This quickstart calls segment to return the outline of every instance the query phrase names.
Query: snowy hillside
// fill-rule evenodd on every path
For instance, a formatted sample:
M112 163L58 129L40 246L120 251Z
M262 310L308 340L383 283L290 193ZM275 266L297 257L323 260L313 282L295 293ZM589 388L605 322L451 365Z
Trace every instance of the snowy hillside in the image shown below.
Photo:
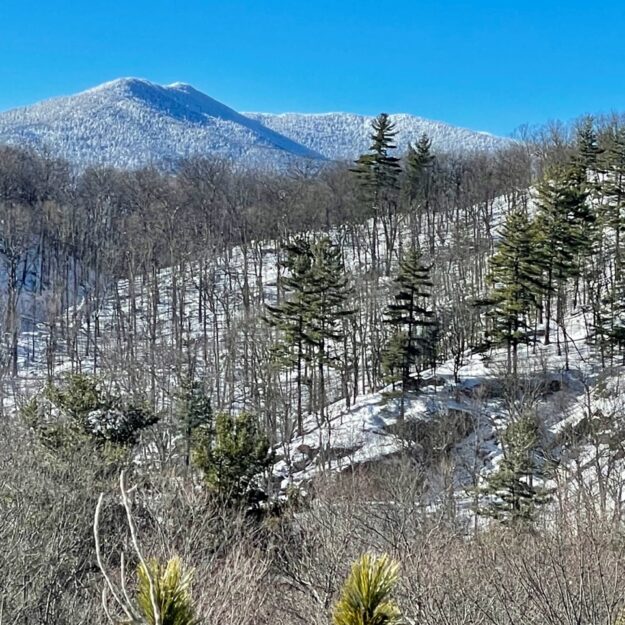
M274 114L255 113L245 113L245 115L333 160L352 160L368 150L370 145L371 123L374 117L347 113L301 114L295 113ZM444 123L406 114L395 114L390 116L395 125L398 134L395 139L400 153L404 153L410 143L415 141L424 133L431 137L434 151L451 152L479 150L493 150L504 147L510 143L509 139L457 127Z
M350 404L340 397L340 381L331 375L328 380L330 403L323 423L314 413L305 414L302 434L291 433L276 448L276 461L273 472L274 487L284 493L291 484L306 486L313 478L328 471L337 472L387 461L407 451L425 463L424 453L433 455L439 447L451 450L454 461L454 483L460 507L467 503L465 491L494 469L502 456L500 435L507 422L509 395L505 349L496 349L487 357L467 349L455 374L453 359L439 364L435 370L423 371L418 392L406 393L403 424L400 418L400 401L391 386L365 392ZM179 321L187 345L196 344L208 336L218 360L212 365L198 363L199 369L213 382L220 379L219 371L228 371L227 351L234 348L235 360L231 375L237 389L226 401L232 409L247 408L255 391L246 385L243 374L245 345L239 342L233 348L233 337L243 338L243 283L252 285L251 298L259 307L275 298L278 258L273 246L260 244L244 254L240 247L212 260L213 287L224 310L215 310L211 322L203 324L197 319L202 300L199 262L191 262L181 268L167 267L156 273L154 285L144 276L131 283L124 279L110 289L98 313L101 334L93 345L84 301L73 304L71 313L82 372L106 371L107 378L116 380L120 387L131 376L130 370L145 372L155 367L162 382L160 405L167 407L169 389L175 385L175 322L172 318L174 280L182 280L185 299L180 304L183 315ZM603 375L598 357L589 340L591 321L588 313L576 312L566 317L568 332L560 344L529 346L521 350L519 369L529 389L524 399L540 415L555 456L560 457L559 439L562 431L588 421L596 408L609 416L622 412L623 396L617 389L606 394L606 386L617 384L620 368ZM47 324L37 324L32 330L21 332L19 344L21 379L14 381L12 393L4 393L5 409L16 403L11 395L17 391L29 396L45 382L48 365L53 367L55 377L77 368L63 352L67 346L59 343L51 356L51 336ZM135 361L124 364L115 331L122 318L129 319L134 313L137 330ZM158 358L152 362L150 354L150 291L155 288L159 294L156 315ZM491 224L494 235L508 206L502 198L495 202ZM405 434L405 426L427 444L410 443ZM356 259L347 254L347 264L354 267ZM231 319L225 312L230 306L236 312ZM211 387L211 395L219 398L220 390Z
M274 472L275 480L283 486L305 483L323 471L340 471L394 457L407 450L422 461L442 445L452 450L455 461L454 481L460 499L472 480L489 473L502 458L500 435L507 422L510 389L506 387L506 355L504 349L497 349L488 357L467 351L465 360L455 376L453 362L449 361L422 374L418 393L408 393L405 399L404 424L400 419L399 399L392 392L391 386L363 396L348 408L343 400L330 405L328 423L320 426L312 415L307 415L303 435L294 437L288 444L280 447ZM617 368L607 374L600 374L600 365L588 342L589 316L579 313L568 318L570 333L565 342L570 353L568 364L555 344L530 347L521 354L522 375L533 396L525 399L540 415L555 458L560 456L559 439L567 428L575 428L588 421L597 409L611 418L623 409L623 395L616 389L606 393L606 388L617 383L620 372ZM426 444L409 446L401 430L407 426Z
M185 84L178 83L162 86L143 80L128 78L113 81L73 96L57 98L0 114L0 142L18 146L29 146L66 159L80 167L92 165L106 165L124 168L136 168L152 164L159 165L171 164L182 158L194 155L208 155L235 160L245 165L282 164L293 159L323 160L320 155L265 127Z
M505 349L495 349L489 357L467 350L455 375L452 359L422 373L419 392L406 394L403 425L400 419L399 399L390 386L362 394L350 406L342 399L329 403L327 419L320 423L316 414L305 414L302 436L294 435L276 446L276 462L273 473L274 487L284 492L291 485L305 485L325 471L337 472L387 461L407 451L419 458L441 446L452 450L454 461L454 482L460 507L467 503L465 490L495 467L502 457L500 434L507 421L509 393ZM568 332L560 350L557 344L529 346L521 350L519 368L528 390L525 399L540 416L556 457L560 458L559 440L563 431L585 424L596 411L610 418L623 412L623 396L618 386L621 367L602 374L598 356L589 342L591 323L588 313L578 312L566 317ZM101 332L97 347L99 366L120 384L130 375L118 353L114 329L119 324L118 313L129 319L132 310L138 311L138 359L127 366L145 372L150 366L149 335L149 286L142 277L133 285L122 279L104 300L99 315ZM241 334L242 312L241 287L246 273L251 284L258 283L251 299L270 302L275 295L277 258L272 247L260 246L258 258L252 258L247 268L240 248L214 261L214 285L225 308L230 302L238 313L231 322L234 335ZM204 327L197 321L201 297L198 277L199 266L195 261L180 269L186 295L182 325L189 345L209 334L222 368L227 370L228 323L224 311L215 311L214 324ZM19 343L21 378L12 382L12 392L3 394L4 409L14 406L13 393L30 395L44 384L50 356L51 338L46 324L37 324L31 331L21 332ZM163 403L167 404L167 388L172 385L175 366L174 328L171 316L174 268L165 268L156 275L159 298L157 309L159 354L156 365L164 385ZM82 372L96 371L94 353L89 351L88 311L80 303L72 307ZM232 373L238 387L231 408L245 407L252 393L242 381L243 345L237 345L237 365ZM64 344L57 344L53 367L56 376L76 369L63 353ZM423 447L409 443L401 428L407 426L428 444ZM591 463L583 457L591 448L587 445L582 448L581 467L585 471ZM338 380L329 378L333 398L339 394ZM496 205L497 217L505 207L502 201ZM211 380L218 379L217 371L209 370ZM34 296L28 293L25 302Z
M241 114L188 85L180 83L164 86L134 78L122 78L72 96L51 99L26 107L0 113L0 144L32 147L47 154L64 158L80 168L95 165L134 168L150 165L170 167L182 158L198 155L224 158L246 166L278 167L303 159L321 162L325 160L351 160L368 149L371 117L344 113L331 113L318 115L288 114ZM509 140L409 115L394 115L399 151L404 152L409 144L425 132L432 138L434 149L439 151L492 150L506 145Z

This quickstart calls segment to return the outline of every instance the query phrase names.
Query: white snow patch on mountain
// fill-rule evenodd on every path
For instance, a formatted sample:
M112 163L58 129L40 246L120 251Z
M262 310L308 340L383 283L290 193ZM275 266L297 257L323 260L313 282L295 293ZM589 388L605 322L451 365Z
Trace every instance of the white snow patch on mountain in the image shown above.
M370 116L347 113L302 114L296 113L271 114L263 113L244 113L249 117L333 160L352 160L368 150L371 142L371 123L374 118ZM415 143L424 132L432 141L433 150L438 152L491 151L511 145L512 140L486 133L470 130L408 114L395 114L390 116L397 132L395 139L399 154L405 153L410 143Z
M218 157L248 165L284 164L294 159L324 160L319 154L242 115L186 84L180 83L164 86L136 78L125 78L106 83L73 96L56 98L27 107L11 110L0 114L0 143L31 147L65 159L81 168L93 165L104 165L125 168L136 168L148 165L160 166L174 164L182 158L198 155Z

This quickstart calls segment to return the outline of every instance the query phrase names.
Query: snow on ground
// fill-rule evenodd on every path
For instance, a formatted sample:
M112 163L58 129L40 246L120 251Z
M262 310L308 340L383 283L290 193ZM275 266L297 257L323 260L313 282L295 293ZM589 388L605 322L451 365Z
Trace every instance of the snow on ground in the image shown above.
M539 413L549 437L557 442L564 431L574 428L596 412L608 415L623 414L623 394L620 386L621 366L602 374L597 355L588 340L591 325L589 315L578 312L566 318L566 337L560 332L559 347L554 326L551 346L541 344L542 328L538 328L538 343L519 349L519 377L526 381L526 388L510 390L505 350L495 350L486 356L467 352L455 378L453 361L440 364L435 371L423 372L420 391L405 394L405 423L419 425L421 432L439 421L452 417L451 423L463 422L469 425L467 431L459 430L451 442L460 502L464 501L463 491L498 465L503 453L498 439L517 403ZM313 414L305 415L303 434L278 445L274 477L281 486L304 484L321 472L339 471L392 458L408 446L398 426L400 399L387 388L359 396L349 408L344 399L329 405L323 418ZM214 340L218 351L227 343L225 308L233 304L242 316L242 287L246 270L252 299L257 307L276 298L276 249L258 244L253 254L237 249L212 260L213 286L224 309L216 309L207 329L199 323L198 263L190 263L178 274L171 267L158 272L157 338L166 356L175 334L171 324L173 280L182 278L186 287L182 326L189 342L207 332ZM95 370L93 346L87 354L86 319L93 311L85 310L84 301L76 301L67 316L74 325L79 361L72 364L65 354L66 344L52 345L48 326L37 322L21 333L19 347L21 376L3 397L5 411L11 408L18 393L26 396L42 386L50 365L55 375L76 369L88 372ZM141 277L131 283L123 279L107 292L99 316L102 335L99 341L99 359L113 355L116 348L113 331L120 319L128 321L133 311L137 314L137 336L140 362L147 362L148 317L152 286ZM492 229L499 228L508 205L502 198L493 204ZM160 374L167 376L174 364L166 359L156 364ZM594 451L587 447L578 457L589 465ZM244 406L246 390L241 388L234 405ZM237 317L229 320L237 333ZM354 259L347 257L347 266L354 266Z
M519 378L524 381L521 387L510 382L505 349L494 350L489 356L468 353L455 381L452 360L422 374L423 382L418 392L406 393L405 423L434 423L454 415L464 415L469 428L452 439L458 509L471 509L471 490L496 468L503 456L500 437L508 422L524 411L535 411L545 425L545 436L554 460L560 459L562 432L598 416L612 417L624 413L625 403L622 366L603 373L596 353L588 341L589 317L580 312L566 318L567 340L561 339L560 350L555 340L549 345L538 343L522 349L519 356ZM388 388L363 396L348 409L343 400L329 407L327 418L322 422L309 414L304 423L304 433L278 448L279 458L274 470L274 476L284 490L289 485L303 485L320 473L350 470L357 466L390 459L415 444L405 440L396 427L399 422L399 398ZM587 480L591 470L595 471L597 454L601 455L600 465L606 466L610 455L608 443L597 445L582 441L576 460ZM561 471L568 471L568 458L564 456ZM547 487L556 485L552 478L544 482ZM625 478L625 464L620 475Z

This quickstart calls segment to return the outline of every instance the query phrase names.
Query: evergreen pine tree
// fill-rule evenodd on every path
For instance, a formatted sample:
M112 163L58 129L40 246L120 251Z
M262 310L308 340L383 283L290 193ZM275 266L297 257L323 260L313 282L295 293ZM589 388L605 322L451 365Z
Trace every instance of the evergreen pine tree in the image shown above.
M393 218L396 212L399 187L399 179L401 171L400 159L389 154L396 146L393 141L397 132L387 113L381 113L372 121L371 145L368 153L362 155L358 158L352 171L356 174L361 182L361 187L365 201L368 205L373 222L372 231L372 264L375 272L378 268L379 257L378 226L380 219L386 217L383 222L387 236L387 248L390 240L390 234L388 230L391 226L390 222ZM387 249L387 258L390 253Z
M552 300L556 297L558 323L564 330L564 311L566 303L566 284L569 279L579 277L584 260L594 249L596 239L595 232L595 216L587 201L588 193L571 168L558 168L549 171L537 186L537 201L538 210L536 226L540 251L541 264L545 278L545 344L549 344L552 317Z
M595 190L598 190L600 168L600 157L604 150L599 145L592 117L586 116L581 122L576 131L575 153L573 157L572 166L572 170L576 177L578 182L587 184Z
M488 497L488 503L478 511L480 514L493 517L507 524L527 523L533 521L537 508L549 501L549 492L535 482L544 478L544 458L541 458L540 438L536 418L525 415L511 422L507 427L503 436L503 458L497 468L488 478L482 493Z
M332 243L328 237L323 237L312 245L311 290L305 339L311 349L312 357L317 367L319 387L318 392L318 406L319 416L323 421L326 399L325 372L326 366L335 367L342 361L339 351L344 337L342 320L352 315L355 311L347 306L351 291L340 248Z
M492 306L489 314L493 322L491 334L495 342L505 344L508 351L508 367L516 375L518 345L528 341L528 321L530 313L539 306L541 293L544 287L541 270L537 260L535 231L525 211L515 211L508 214L503 229L501 241L490 263L490 271L489 280L492 285L492 290L486 303Z
M623 261L622 242L625 225L624 213L625 205L625 125L616 124L607 129L607 148L604 154L603 165L605 174L601 186L603 194L598 205L598 218L601 228L601 250L605 255L597 259L596 266L595 292L591 299L595 339L599 346L603 365L608 351L611 363L616 349L621 350L625 344L625 286L623 278ZM601 295L602 288L608 291ZM607 281L602 280L603 276L608 277ZM614 260L610 268L609 260Z
M385 322L393 328L393 334L383 358L383 365L390 379L394 382L399 379L402 384L401 416L403 417L405 395L413 368L417 365L417 375L419 371L419 365L426 361L433 350L431 329L435 326L434 314L427 306L426 302L430 298L432 283L430 277L430 268L423 264L420 251L414 247L405 252L400 262L398 274L394 283L395 290L393 296L394 302L387 306Z
M614 250L615 272L616 278L622 271L622 237L625 226L625 124L612 129L610 145L606 153L605 163L606 167L606 179L604 185L604 192L607 202L603 209L604 225L609 227L614 232Z
M610 361L612 361L615 348L623 353L623 364L625 364L625 276L621 271L613 280L612 284L606 296L602 299L599 314L595 319L594 331L600 343L602 362L605 358L606 347L608 348Z
M409 186L409 193L411 200L426 193L429 174L434 166L435 158L431 151L431 139L424 133L414 145L410 144L404 160Z
M432 214L431 216L430 198L432 174L434 169L435 157L431 151L431 141L424 132L414 146L410 144L404 159L404 187L411 213L416 217L416 225L413 229L414 245L416 244L416 238L422 230L422 217L425 213L428 225L428 233L432 230L431 226Z
M310 321L315 290L312 281L313 254L310 243L301 237L286 249L287 257L283 264L287 273L280 278L279 286L284 292L284 298L277 306L267 305L266 321L281 332L281 341L274 349L278 364L287 368L296 367L297 431L300 436L303 430L302 416L303 412L302 397L303 370L307 357L307 345L311 342L310 329Z
M351 292L340 249L327 237L323 237L312 243L301 239L288 249L288 256L285 264L288 274L280 281L285 293L285 298L279 305L267 307L267 322L281 331L282 339L276 350L279 362L285 367L297 367L297 398L298 432L302 432L302 388L303 366L308 363L314 366L317 376L317 406L319 417L323 420L326 398L326 367L338 367L342 361L340 350L344 339L343 320L355 312L347 306Z

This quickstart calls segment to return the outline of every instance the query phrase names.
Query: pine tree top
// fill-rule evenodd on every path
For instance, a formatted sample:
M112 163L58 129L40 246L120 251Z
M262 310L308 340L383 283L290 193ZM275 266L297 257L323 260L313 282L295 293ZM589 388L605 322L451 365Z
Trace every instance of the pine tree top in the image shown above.
M370 147L370 151L377 154L382 154L386 155L388 151L397 147L393 142L393 139L396 135L395 125L390 119L388 113L380 113L372 122L372 133L370 136L372 143Z

